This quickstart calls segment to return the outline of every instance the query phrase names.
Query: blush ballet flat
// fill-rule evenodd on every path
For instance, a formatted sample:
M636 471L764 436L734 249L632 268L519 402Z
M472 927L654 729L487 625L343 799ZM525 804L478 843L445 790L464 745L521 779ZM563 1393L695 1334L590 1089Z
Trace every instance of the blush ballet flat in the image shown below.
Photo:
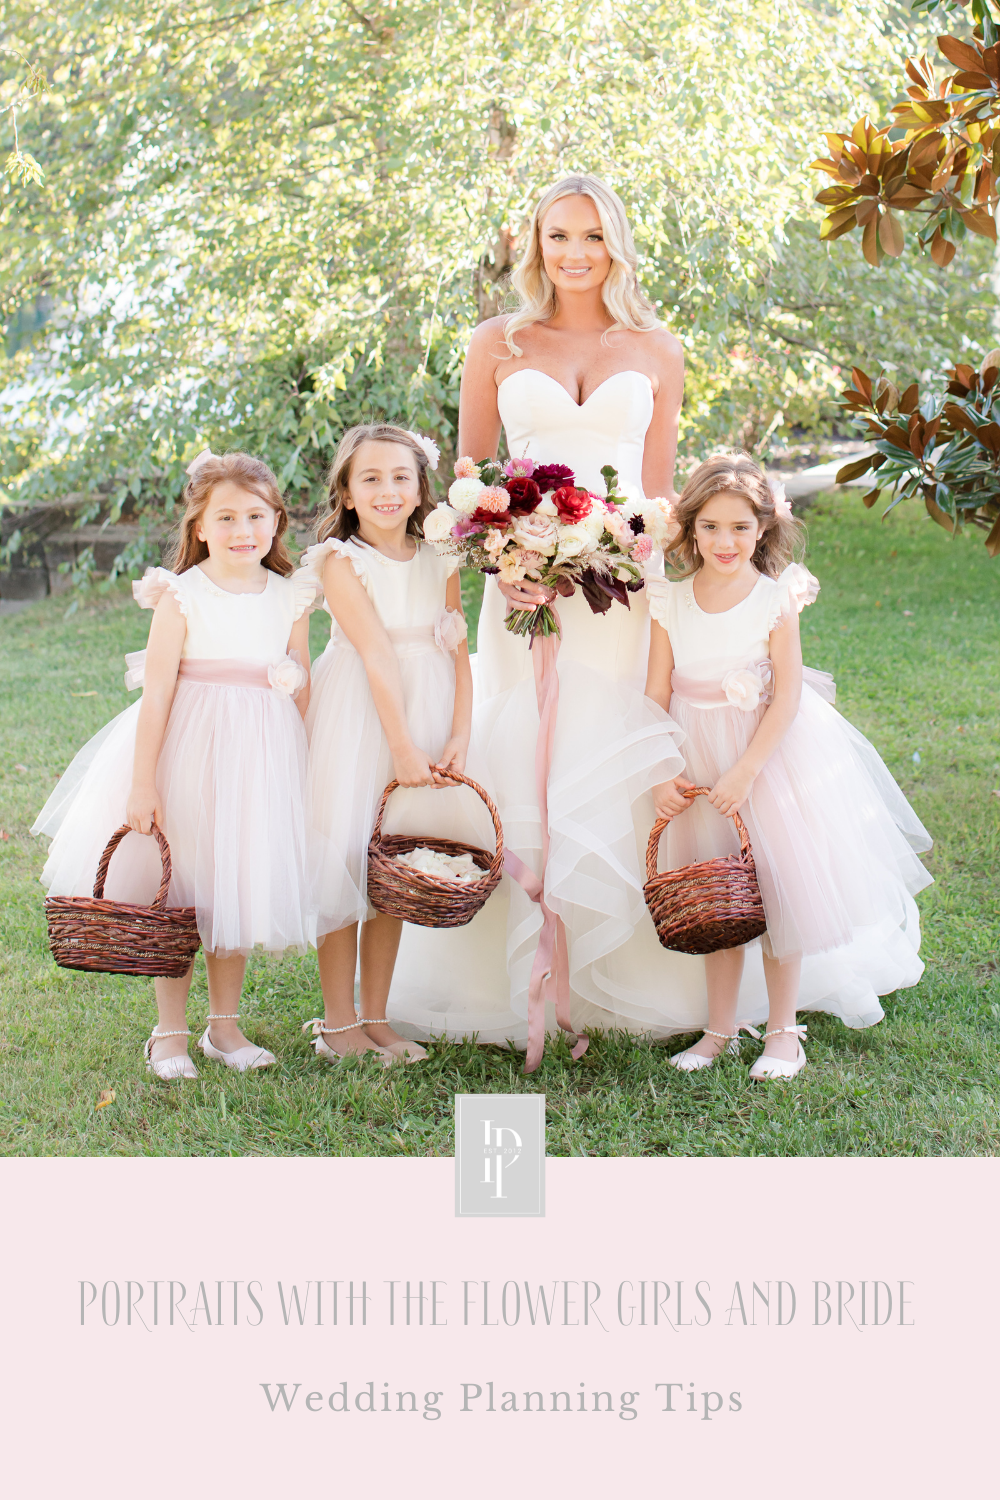
M740 1050L741 1032L747 1032L756 1039L760 1034L746 1022L738 1022L736 1033L730 1034L721 1033L705 1027L702 1034L716 1037L726 1044L718 1052L710 1056L696 1052L690 1047L668 1058L669 1065L682 1072L689 1073L713 1066L725 1051L738 1056Z
M768 1037L786 1034L794 1034L798 1039L796 1060L790 1062L780 1058L761 1055L749 1070L749 1077L757 1081L776 1080L786 1080L792 1078L806 1066L807 1059L800 1040L805 1037L807 1030L806 1025L796 1025L767 1031L763 1035L765 1041Z
M341 1054L327 1044L324 1039L324 1034L338 1034L361 1028L366 1024L361 1020L339 1027L330 1027L324 1024L323 1018L313 1018L302 1025L302 1031L312 1030L313 1038L312 1045L316 1055L331 1063L339 1063L351 1056L364 1056L366 1053L351 1053ZM388 1050L374 1044L371 1048L365 1050L374 1052L385 1066L391 1065L395 1060Z
M204 1055L211 1060L222 1063L226 1066L240 1072L260 1069L273 1065L276 1061L275 1055L266 1049L250 1045L239 1048L231 1052L225 1052L213 1045L210 1035L211 1021L237 1019L239 1013L224 1015L208 1015L208 1024L198 1044Z
M186 1029L161 1032L155 1027L150 1036L145 1042L143 1052L147 1070L163 1081L172 1081L180 1079L197 1079L198 1072L192 1060L186 1051L182 1054L159 1060L151 1059L151 1045L162 1037L180 1035L188 1036L191 1032Z

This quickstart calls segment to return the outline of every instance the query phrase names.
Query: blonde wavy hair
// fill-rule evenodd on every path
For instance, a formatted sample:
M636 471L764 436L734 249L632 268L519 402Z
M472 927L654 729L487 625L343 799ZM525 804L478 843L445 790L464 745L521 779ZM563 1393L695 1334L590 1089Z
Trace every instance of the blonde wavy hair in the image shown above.
M529 228L527 245L511 276L511 284L520 300L520 307L506 319L504 330L505 342L513 356L523 352L514 339L520 329L553 316L557 305L556 289L545 271L540 247L539 230L546 214L554 203L568 196L587 196L595 203L612 266L602 287L602 300L615 322L604 334L622 330L650 331L659 326L655 308L638 283L637 256L624 205L618 195L600 179L590 173L565 177L545 190L536 207Z
M689 576L702 568L703 560L695 540L695 521L702 508L716 495L727 492L745 499L764 528L751 561L758 572L776 579L790 561L801 559L805 546L805 528L799 520L778 510L773 492L763 471L751 457L744 453L725 453L716 455L701 463L689 477L678 500L674 505L674 518L680 529L671 544L671 560L681 564L684 576Z

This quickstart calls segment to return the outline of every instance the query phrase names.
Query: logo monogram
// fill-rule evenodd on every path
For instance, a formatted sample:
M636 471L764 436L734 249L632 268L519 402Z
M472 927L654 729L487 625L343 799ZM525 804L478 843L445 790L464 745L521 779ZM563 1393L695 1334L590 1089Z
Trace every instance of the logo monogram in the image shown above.
M460 1216L544 1216L545 1096L531 1095L455 1095L456 1185L456 1214Z

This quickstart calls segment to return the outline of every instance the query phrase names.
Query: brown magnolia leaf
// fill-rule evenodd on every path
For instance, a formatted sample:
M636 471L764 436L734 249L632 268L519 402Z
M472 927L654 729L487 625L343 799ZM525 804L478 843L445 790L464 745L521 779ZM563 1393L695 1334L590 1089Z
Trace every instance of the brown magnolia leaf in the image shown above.
M982 55L979 49L954 37L946 36L938 36L937 41L939 50L951 63L960 68L982 69Z
M953 428L960 431L976 432L976 424L963 408L952 402L946 402L943 409L943 415Z
M925 451L925 444L922 434L919 419L915 424L911 418L911 424L909 434L909 441L908 445L910 450L917 459L922 459Z
M845 143L845 137L835 132L823 132L829 148L832 157L837 158L842 151Z
M926 491L924 497L926 510L933 520L951 534L955 529L955 522L936 503Z
M983 237L990 238L995 245L997 239L996 225L992 215L985 209L977 207L959 209L963 221L969 230Z
M879 226L879 237L882 248L891 256L896 257L902 254L904 246L904 231L900 222L890 209L887 209L881 219Z
M870 403L872 399L872 383L870 379L863 370L857 367L852 367L852 377L854 386L866 399Z
M908 415L915 411L918 403L919 395L918 385L914 382L904 390L899 402L899 412L904 415Z
M878 214L878 199L871 197L863 200L857 204L855 211L858 225L864 227Z
M995 422L991 422L978 427L975 435L980 444L988 449L991 454L995 456L1000 455L1000 426Z
M825 243L832 242L856 227L855 212L853 208L849 210L842 210L824 220L820 228L820 239Z
M881 261L881 253L878 242L877 218L873 218L864 226L862 238L862 248L865 259L872 267L877 267Z
M953 372L954 378L959 381L967 387L971 387L975 383L976 372L971 365L964 363L959 363L954 367Z
M993 348L986 353L980 367L980 376L985 377L987 370L1000 368L1000 348Z
M945 239L940 230L936 229L931 242L931 258L939 267L944 268L949 265L956 252L956 247L952 242Z
M95 1111L103 1109L115 1101L116 1095L114 1090L102 1090L95 1105Z
M866 153L871 135L871 127L867 115L856 122L851 132L851 141L862 151Z
M881 491L877 488L867 492L862 497L863 504L868 508L872 508L880 496Z
M990 88L990 80L986 73L979 70L969 70L956 73L952 78L952 87L965 90L984 90Z
M996 557L1000 552L1000 517L998 517L988 535L985 543L988 553L992 557Z
M1000 46L996 43L982 52L981 65L993 82L1000 76Z
M910 183L904 183L901 187L891 190L889 184L886 185L886 197L891 207L897 209L908 209L916 206L925 200L929 195L927 190Z
M849 187L844 185L836 185L824 189L815 197L815 201L823 206L843 205L846 201L854 196L853 190Z
M873 455L869 455L849 463L841 467L837 472L835 479L836 484L845 484L867 472L871 468Z
M907 432L902 429L897 425L893 425L886 430L885 435L885 439L900 448L909 451L910 449L909 436Z

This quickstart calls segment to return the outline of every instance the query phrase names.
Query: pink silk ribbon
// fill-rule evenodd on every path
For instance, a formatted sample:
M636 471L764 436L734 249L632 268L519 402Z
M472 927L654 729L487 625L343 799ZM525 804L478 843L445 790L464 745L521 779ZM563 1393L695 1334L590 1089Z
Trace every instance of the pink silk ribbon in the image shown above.
M182 658L178 670L178 679L202 685L230 686L271 689L267 665L252 661L235 659Z
M529 983L528 1042L524 1074L536 1071L543 1057L545 1034L545 1013L548 983L552 980L557 1024L573 1042L571 1056L576 1060L586 1052L590 1039L576 1033L570 1022L570 995L567 941L563 921L549 908L544 895L544 878L549 852L547 789L551 766L559 693L557 662L560 639L558 633L549 636L535 635L531 643L539 721L535 760L536 788L541 826L542 852L542 879L538 878L512 850L505 850L504 868L540 906L543 920Z

